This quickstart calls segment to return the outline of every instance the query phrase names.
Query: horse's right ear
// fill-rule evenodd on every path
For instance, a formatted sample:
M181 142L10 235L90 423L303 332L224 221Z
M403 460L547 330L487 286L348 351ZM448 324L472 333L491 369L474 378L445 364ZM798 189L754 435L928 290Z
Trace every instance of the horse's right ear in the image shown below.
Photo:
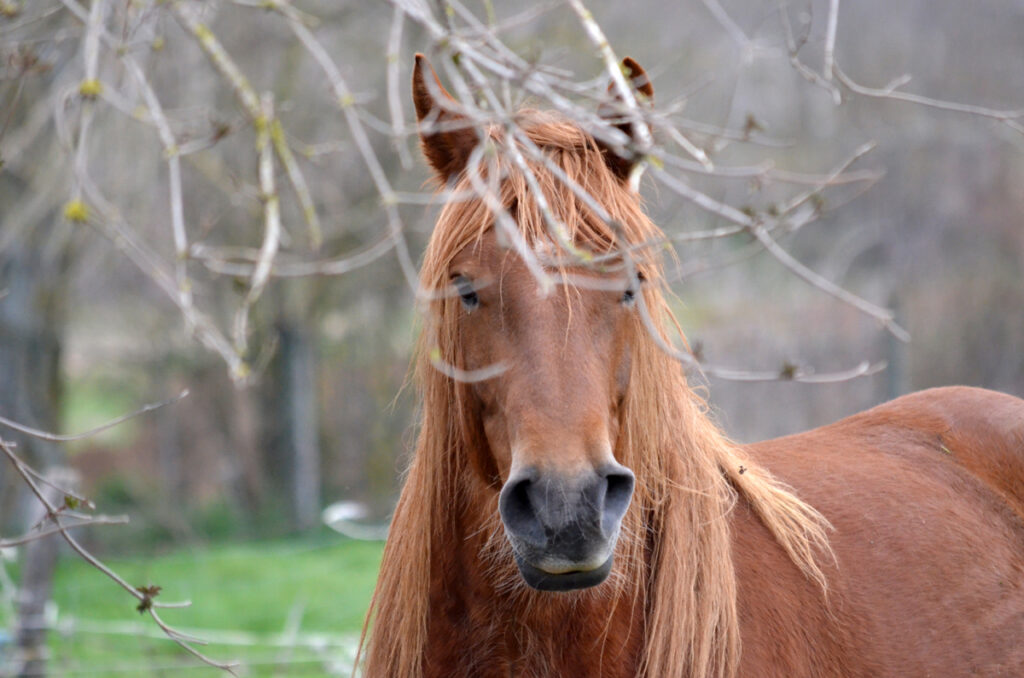
M463 170L470 154L477 144L477 133L467 117L458 112L459 105L442 85L433 68L422 54L416 53L413 72L412 93L420 128L421 147L425 157L442 181L446 181Z
M644 69L632 57L626 57L622 62L621 66L639 104L648 106L653 104L654 91L650 78ZM608 93L613 96L613 103L603 102L598 109L598 116L610 120L617 120L615 126L635 141L636 134L630 122L621 120L622 101L621 95L617 93L614 83L608 83ZM628 179L638 159L629 148L627 157L620 155L613 149L602 142L598 141L610 169L624 182Z

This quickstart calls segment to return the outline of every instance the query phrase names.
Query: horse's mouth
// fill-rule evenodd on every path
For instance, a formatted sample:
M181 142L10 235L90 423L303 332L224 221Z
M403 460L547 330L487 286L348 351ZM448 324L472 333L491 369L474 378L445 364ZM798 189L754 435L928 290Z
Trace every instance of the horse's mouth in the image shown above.
M514 559L525 582L532 588L543 591L567 591L592 587L602 583L608 576L611 570L613 562L613 556L609 556L602 564L595 568L587 570L573 570L557 573L548 572L533 566L517 555Z

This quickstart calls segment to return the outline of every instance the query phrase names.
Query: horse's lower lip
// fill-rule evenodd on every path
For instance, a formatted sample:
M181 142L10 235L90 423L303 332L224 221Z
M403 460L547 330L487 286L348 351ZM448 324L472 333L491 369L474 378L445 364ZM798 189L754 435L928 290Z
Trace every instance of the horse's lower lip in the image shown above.
M567 591L595 586L603 582L611 571L613 557L609 556L605 562L594 569L571 571L560 573L553 573L547 572L528 563L522 559L516 556L516 563L523 578L527 584L533 588L544 591Z
M544 573L551 575L559 575L577 573L584 573L599 569L605 565L612 552L610 548L583 561L572 562L560 558L542 557L538 559L530 557L528 553L523 553L523 560Z

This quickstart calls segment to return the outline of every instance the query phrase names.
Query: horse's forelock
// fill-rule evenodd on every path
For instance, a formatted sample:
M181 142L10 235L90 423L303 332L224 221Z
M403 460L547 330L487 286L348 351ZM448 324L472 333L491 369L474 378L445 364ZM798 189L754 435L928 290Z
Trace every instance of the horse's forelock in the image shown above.
M520 148L532 175L529 179L504 153L491 156L491 164L481 164L476 184L495 171L502 177L498 192L503 208L513 211L519 231L528 245L549 244L557 250L563 247L551 230L534 194L533 183L541 189L553 214L565 227L573 246L594 254L606 254L624 246L651 245L635 249L634 256L643 263L652 258L650 252L663 242L663 235L644 213L639 198L608 168L604 155L592 137L575 124L548 113L525 111L519 117L522 131L568 179L608 212L612 224L596 215L563 179L545 164L532 158L527 149ZM430 291L447 284L448 265L456 255L494 225L494 216L481 197L449 201L443 208L430 241L421 271L421 284ZM468 195L474 194L474 179L465 174L455 182L455 194ZM508 142L503 130L491 129L487 136L500 145Z

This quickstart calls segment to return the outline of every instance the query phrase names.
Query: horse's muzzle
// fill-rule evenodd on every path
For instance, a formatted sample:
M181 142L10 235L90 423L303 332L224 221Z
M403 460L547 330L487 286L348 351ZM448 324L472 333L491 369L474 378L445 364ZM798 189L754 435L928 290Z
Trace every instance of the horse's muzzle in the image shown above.
M632 496L634 477L630 470L618 464L608 464L575 476L541 472L535 467L523 469L513 474L503 488L499 500L499 510L521 574L528 585L539 590L562 591L594 586L604 581L611 570L614 550L622 520Z

